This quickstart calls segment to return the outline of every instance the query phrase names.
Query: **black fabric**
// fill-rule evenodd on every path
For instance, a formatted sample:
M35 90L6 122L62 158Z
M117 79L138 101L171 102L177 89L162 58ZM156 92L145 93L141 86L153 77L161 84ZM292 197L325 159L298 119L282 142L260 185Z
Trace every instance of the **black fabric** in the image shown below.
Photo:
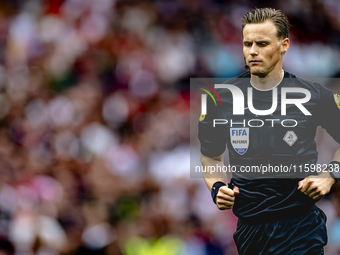
M239 179L235 178L233 181L235 186L239 187L239 192L236 196L233 208L234 214L243 220L247 220L249 222L269 222L275 219L285 218L285 214L293 214L297 212L304 212L312 207L315 203L315 201L298 190L298 179Z
M326 216L321 209L314 207L314 209L307 212L296 217L284 220L260 224L249 224L245 223L241 220L238 221L237 230L234 234L234 240L240 255L324 255L323 248L327 243Z
M212 187L211 191L211 195L214 203L216 204L216 197L220 188L223 186L226 186L226 184L220 181L216 182L215 182Z
M328 168L332 177L332 179L333 177L335 181L334 185L335 184L340 180L339 176L340 172L339 174L340 166L340 162L336 161L333 161L329 163L329 167Z
M216 89L222 100L222 106L217 108L208 96L207 114L203 120L199 122L199 138L201 145L201 153L209 157L220 156L228 146L230 164L238 170L243 166L258 166L267 164L288 166L292 165L297 167L316 163L318 154L316 149L315 136L317 126L321 125L336 141L340 143L340 110L334 100L332 91L318 84L301 79L290 73L285 72L283 81L277 86L278 98L277 108L269 118L274 119L280 119L271 127L267 125L260 128L249 127L249 145L247 151L241 156L232 146L230 134L230 124L213 126L213 119L233 119L242 123L242 118L247 121L251 119L260 119L264 121L269 116L255 116L247 107L247 90L250 86L250 73L246 72L235 79L230 80L226 83L234 85L241 89L245 97L245 115L233 115L233 100L231 92L227 89ZM299 175L292 173L280 173L273 176L282 178L261 178L257 175L253 177L251 174L233 173L233 183L239 188L240 192L236 197L233 209L234 214L242 220L261 222L266 219L277 218L281 215L292 214L299 210L307 210L314 205L315 201L297 190L299 181L311 174L302 171ZM305 88L311 93L311 99L302 105L313 115L304 115L299 108L292 104L287 105L287 112L285 116L281 116L281 88ZM272 105L272 91L260 91L253 88L253 103L255 108L261 110L270 109ZM283 139L288 129L294 132L298 138L294 144L290 146ZM280 122L284 119L294 119L298 121L298 126L289 128L283 127ZM286 98L305 98L302 93L288 93Z

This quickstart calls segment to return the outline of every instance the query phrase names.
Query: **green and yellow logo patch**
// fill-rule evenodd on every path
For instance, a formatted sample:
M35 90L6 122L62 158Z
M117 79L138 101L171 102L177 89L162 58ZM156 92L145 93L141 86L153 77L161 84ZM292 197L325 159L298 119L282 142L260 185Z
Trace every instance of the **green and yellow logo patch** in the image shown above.
M336 94L334 94L334 99L339 109L340 109L340 95Z
M205 117L205 115L201 114L199 120L199 121L203 121Z

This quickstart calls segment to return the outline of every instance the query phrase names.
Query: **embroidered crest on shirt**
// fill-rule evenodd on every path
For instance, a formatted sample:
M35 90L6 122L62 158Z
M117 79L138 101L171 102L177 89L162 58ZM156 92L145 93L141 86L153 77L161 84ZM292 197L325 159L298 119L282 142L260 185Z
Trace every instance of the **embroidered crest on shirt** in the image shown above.
M230 128L230 140L233 147L238 154L243 155L245 154L248 148L249 144L249 128Z
M339 109L340 109L340 95L336 94L334 94L334 99Z
M287 131L284 137L283 138L284 141L290 146L291 146L296 142L298 138L294 131Z

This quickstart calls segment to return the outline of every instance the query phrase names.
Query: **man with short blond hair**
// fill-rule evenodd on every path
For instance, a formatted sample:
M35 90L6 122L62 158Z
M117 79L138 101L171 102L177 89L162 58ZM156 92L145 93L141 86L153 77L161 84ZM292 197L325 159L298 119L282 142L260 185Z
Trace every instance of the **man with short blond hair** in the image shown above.
M217 177L205 172L204 179L219 210L231 209L239 219L234 238L239 254L245 255L264 254L316 254L321 255L327 242L326 215L314 204L329 192L331 188L339 179L334 170L340 168L340 149L335 153L333 161L318 173L305 171L310 165L315 167L317 159L315 136L317 126L321 125L340 144L340 99L332 91L318 84L304 80L282 69L282 61L284 54L288 51L290 43L288 36L289 24L287 17L282 11L264 7L245 14L242 20L243 50L245 62L250 71L226 82L234 87L234 93L227 89L216 89L223 101L223 108L208 107L208 114L200 118L198 136L201 143L201 158L203 166L224 166L223 157L226 143L228 148L230 165L236 168L230 185L226 186L226 178ZM288 173L280 173L271 178L242 172L241 170L252 166L258 167L269 166L280 166L289 169ZM245 98L244 102L248 102L248 108L245 104L244 115L235 115L233 111L235 91L251 98ZM215 125L216 119L233 120L220 125ZM273 108L272 100L276 95L277 107ZM300 176L293 172L294 168L300 170ZM272 113L260 115L267 110ZM238 140L242 134L245 140Z

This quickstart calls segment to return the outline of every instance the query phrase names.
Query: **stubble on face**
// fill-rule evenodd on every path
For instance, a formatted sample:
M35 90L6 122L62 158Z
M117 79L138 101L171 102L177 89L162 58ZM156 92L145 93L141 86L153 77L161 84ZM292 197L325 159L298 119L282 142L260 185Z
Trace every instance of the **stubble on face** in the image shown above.
M278 72L281 72L282 66L282 59L283 55L281 53L280 39L277 36L277 29L274 24L270 19L262 23L250 24L246 25L243 30L243 51L246 63L249 67L251 74L260 77L267 77L276 76Z

